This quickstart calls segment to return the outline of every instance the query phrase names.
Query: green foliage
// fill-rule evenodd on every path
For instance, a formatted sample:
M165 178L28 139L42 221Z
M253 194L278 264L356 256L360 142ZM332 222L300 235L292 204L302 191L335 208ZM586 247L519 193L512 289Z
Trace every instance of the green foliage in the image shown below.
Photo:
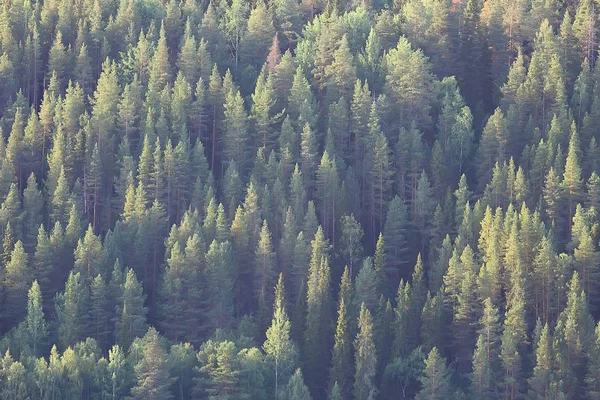
M444 399L450 397L453 392L450 380L450 373L446 364L446 362L440 355L437 348L433 348L430 352L425 361L424 375L421 379L422 388L417 394L416 399Z
M597 14L593 1L438 1L278 0L266 1L122 0L117 2L60 0L31 3L5 0L0 8L0 344L0 398L18 399L206 398L211 399L464 399L598 399L598 323L599 314L600 110L600 73L596 64Z

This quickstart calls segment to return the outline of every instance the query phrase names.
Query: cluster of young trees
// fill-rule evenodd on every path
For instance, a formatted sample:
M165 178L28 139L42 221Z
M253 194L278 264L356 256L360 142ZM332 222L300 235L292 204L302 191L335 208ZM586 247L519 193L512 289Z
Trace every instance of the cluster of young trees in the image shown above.
M211 0L47 0L4 0L0 8L0 346L0 399L357 399L600 399L600 83L597 23L600 17L593 1L483 0L327 0Z

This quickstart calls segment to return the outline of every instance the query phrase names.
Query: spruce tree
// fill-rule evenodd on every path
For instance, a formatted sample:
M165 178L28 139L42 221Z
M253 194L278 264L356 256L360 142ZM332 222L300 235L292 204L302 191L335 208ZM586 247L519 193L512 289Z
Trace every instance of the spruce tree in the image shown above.
M580 158L579 154L580 150L579 145L579 138L576 130L573 127L572 131L569 146L568 154L566 160L563 178L561 185L562 186L567 203L567 220L570 221L574 213L576 203L580 198L582 186L581 170L579 158ZM569 233L571 232L569 228Z
M92 282L90 292L90 336L97 340L100 346L105 346L107 342L107 334L110 330L108 326L109 319L108 306L108 301L105 282L103 277L99 273Z
M324 237L323 231L320 226L311 245L312 249L307 284L307 306L305 338L305 364L309 373L308 382L316 393L324 393L327 363L324 358L328 348L329 336L330 307L329 302L330 267L327 253L328 243Z
M396 195L389 203L383 231L383 235L385 246L385 252L387 263L388 275L394 279L398 279L401 273L399 269L405 266L407 260L405 259L407 251L406 233L408 222L406 212L406 208L402 200Z
M418 400L439 400L451 398L453 393L450 378L450 372L447 367L446 362L440 355L436 347L434 347L430 352L425 362L424 374L421 380L422 387L415 398Z
M272 79L268 74L266 68L263 68L257 80L256 85L252 99L252 105L250 117L254 123L254 148L263 147L267 152L274 148L276 136L273 128L279 117L273 111L275 104Z
M248 148L246 147L248 143L247 120L246 112L244 109L244 101L239 91L232 91L225 94L224 113L224 118L223 123L224 127L223 148L224 161L228 162L232 160L236 162L241 171L246 169L248 160Z
M5 297L3 307L3 317L8 326L14 326L16 322L20 320L25 313L27 301L26 296L31 280L31 275L28 264L28 256L24 249L20 240L15 243L14 248L10 253L10 260L5 266L5 278L3 285L5 288Z
M340 221L341 227L340 245L341 249L340 250L342 262L349 267L350 274L353 275L354 268L362 257L363 250L361 242L364 234L361 226L355 218L353 214L349 216L342 216Z
M289 381L286 389L283 395L283 399L288 400L312 400L312 396L311 396L307 386L305 385L302 373L300 369L297 369L296 371Z
M371 315L364 303L362 303L358 322L359 332L354 342L355 352L356 368L354 384L354 397L356 400L361 399L374 398L377 392L375 387L374 378L376 373L377 359L373 337L373 323Z
M552 338L550 333L548 324L546 323L542 331L535 350L535 355L536 363L533 370L533 374L529 379L529 390L528 392L531 397L537 399L546 397L550 394L552 381Z
M170 375L168 364L167 354L158 332L154 328L150 328L141 341L141 357L134 367L137 383L132 389L132 394L134 399L141 399L156 400L163 399L168 400L173 398L170 391L170 387L174 380Z
M146 329L146 317L148 310L144 305L146 295L143 294L143 289L133 270L129 269L126 274L122 287L122 296L117 307L117 319L115 328L116 338L119 345L127 348L133 341L137 337L141 337L144 333Z
M339 390L346 398L349 393L352 373L351 370L352 355L350 341L351 338L348 324L349 323L348 306L340 292L340 298L338 304L338 317L334 340L334 346L332 352L332 364L329 373L329 390L331 394L336 386Z
M500 330L498 310L493 305L489 297L484 301L483 308L483 314L480 321L479 335L476 344L476 348L473 355L473 372L471 378L471 382L472 392L482 399L487 398L496 394L498 385L500 366Z
M271 325L266 332L266 340L263 345L263 348L269 357L274 361L275 383L275 395L279 394L279 387L285 385L285 381L289 378L296 362L297 356L297 352L296 347L290 337L290 322L286 312L285 291L282 274L281 273L275 290L275 299L273 317Z
M83 339L88 326L89 295L80 273L75 273L71 272L67 281L64 292L57 295L55 299L55 306L59 324L58 329L58 338L60 342L65 348Z
M31 350L33 356L36 356L48 339L48 325L44 315L42 293L37 280L35 280L30 288L28 293L27 312L27 316L25 320L25 330L27 338L27 343Z
M383 133L379 133L376 137L373 149L373 163L370 173L372 188L371 196L372 212L372 221L373 232L375 232L375 228L376 220L381 227L384 221L383 219L385 206L389 198L392 185L392 179L393 171L391 166L390 153L386 137Z
M266 319L268 314L268 309L272 307L273 297L269 292L275 281L276 267L276 255L273 249L272 238L266 220L264 220L255 252L255 262L254 277L255 281L254 290L254 297L258 307L257 311L260 327L264 327L268 323Z

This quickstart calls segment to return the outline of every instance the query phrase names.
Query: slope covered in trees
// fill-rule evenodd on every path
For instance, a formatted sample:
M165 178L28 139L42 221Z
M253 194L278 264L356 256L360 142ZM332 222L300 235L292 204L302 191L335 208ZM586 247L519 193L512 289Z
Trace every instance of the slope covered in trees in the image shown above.
M594 1L516 0L211 0L5 0L0 2L0 399L275 399L280 400L493 399L599 399L600 390L600 70L598 66L600 8Z

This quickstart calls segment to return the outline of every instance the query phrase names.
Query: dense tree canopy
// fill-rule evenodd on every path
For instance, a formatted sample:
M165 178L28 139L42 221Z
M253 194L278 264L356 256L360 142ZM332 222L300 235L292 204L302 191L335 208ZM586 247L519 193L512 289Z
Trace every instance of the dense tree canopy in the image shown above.
M594 1L484 0L329 0L119 0L3 0L0 11L0 399L359 399L599 399L600 395L600 92L598 5Z

